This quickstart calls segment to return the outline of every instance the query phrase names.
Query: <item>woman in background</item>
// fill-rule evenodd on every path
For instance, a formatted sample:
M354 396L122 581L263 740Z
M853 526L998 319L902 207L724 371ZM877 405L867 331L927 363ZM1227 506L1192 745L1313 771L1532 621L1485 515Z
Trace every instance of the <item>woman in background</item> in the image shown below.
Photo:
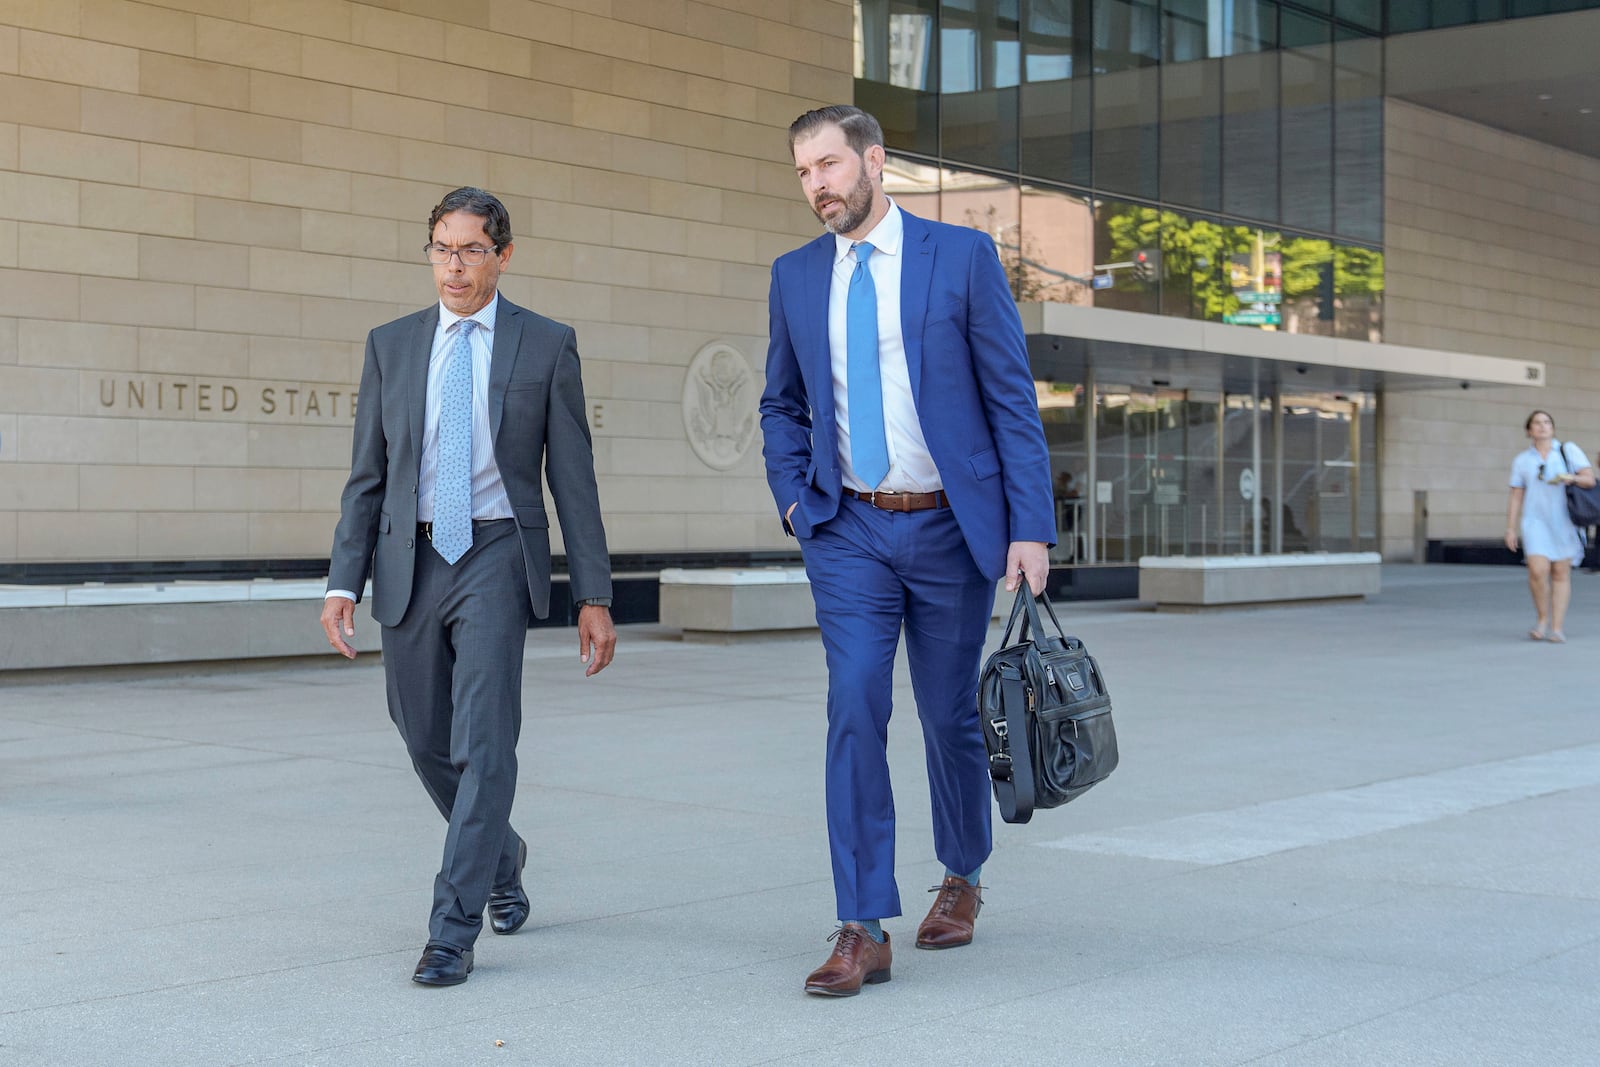
M1588 488L1595 484L1595 473L1588 459L1575 444L1557 442L1553 418L1546 411L1535 410L1524 423L1531 446L1514 458L1510 475L1510 491L1505 542L1510 550L1523 549L1537 620L1528 637L1560 644L1565 641L1563 627L1571 590L1571 569L1584 557L1583 537L1567 516L1565 485L1571 481Z

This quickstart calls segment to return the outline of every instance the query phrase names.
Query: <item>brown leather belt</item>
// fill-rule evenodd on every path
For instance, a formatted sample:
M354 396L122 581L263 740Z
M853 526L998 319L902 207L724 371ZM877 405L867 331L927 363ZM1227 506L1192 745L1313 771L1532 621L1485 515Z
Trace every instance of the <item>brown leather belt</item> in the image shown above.
M935 509L949 506L948 498L943 490L925 493L899 492L862 492L845 486L843 494L868 502L873 506L883 510L906 512Z

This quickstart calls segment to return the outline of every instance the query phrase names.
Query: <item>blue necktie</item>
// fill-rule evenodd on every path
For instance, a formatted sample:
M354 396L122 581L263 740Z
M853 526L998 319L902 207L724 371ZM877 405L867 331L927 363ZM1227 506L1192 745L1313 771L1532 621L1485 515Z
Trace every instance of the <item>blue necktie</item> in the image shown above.
M857 264L849 281L846 314L848 416L852 466L856 475L870 490L874 490L890 469L884 422L880 371L876 290L867 262L875 248L870 243L860 242L853 246Z
M452 565L469 550L472 539L472 491L473 361L468 337L476 322L469 319L461 321L444 377L437 438L434 495L433 546L444 559Z

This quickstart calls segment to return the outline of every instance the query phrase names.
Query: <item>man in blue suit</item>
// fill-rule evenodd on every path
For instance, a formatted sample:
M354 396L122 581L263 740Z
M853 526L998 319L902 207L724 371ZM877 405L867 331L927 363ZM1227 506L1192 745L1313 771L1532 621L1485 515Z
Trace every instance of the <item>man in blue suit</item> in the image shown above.
M970 944L981 899L979 875L992 843L988 775L975 698L980 659L999 578L1042 591L1055 534L1049 461L1020 322L992 241L980 231L923 220L900 209L883 192L884 147L879 122L856 107L832 106L805 113L790 126L789 144L804 196L829 232L773 263L767 379L760 405L768 479L786 529L800 539L829 669L826 781L827 816L839 926L830 958L806 979L807 993L844 997L890 977L891 946L880 920L902 914L894 872L894 813L886 753L894 660L902 629L926 748L936 855L946 868L934 904L918 930L917 947L937 949Z

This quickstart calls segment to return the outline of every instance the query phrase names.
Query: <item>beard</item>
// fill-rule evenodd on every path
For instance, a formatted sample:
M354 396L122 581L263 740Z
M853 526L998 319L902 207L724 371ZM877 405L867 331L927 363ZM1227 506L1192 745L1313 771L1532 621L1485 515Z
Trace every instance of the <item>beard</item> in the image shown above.
M872 211L874 188L870 177L864 166L857 183L842 199L826 193L820 195L812 205L814 213L830 232L846 235L854 231L867 221ZM830 220L822 214L820 207L832 199L839 199L843 209Z

